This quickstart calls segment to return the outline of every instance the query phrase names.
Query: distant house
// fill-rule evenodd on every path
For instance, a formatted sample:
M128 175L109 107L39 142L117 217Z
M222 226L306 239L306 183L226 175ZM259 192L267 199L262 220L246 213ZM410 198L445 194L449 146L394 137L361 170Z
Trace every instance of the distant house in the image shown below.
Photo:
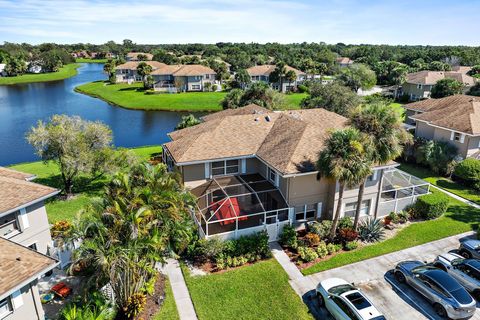
M449 78L454 79L462 83L467 87L475 84L475 79L463 72L465 70L457 71L431 71L426 70L408 74L405 83L402 84L401 94L408 95L409 99L413 101L430 98L431 90L434 85L441 79Z
M293 70L298 77L294 81L290 83L284 79L282 84L277 82L273 83L270 83L270 75L275 69L277 65L258 65L253 67L246 69L247 72L250 76L252 82L262 82L269 83L273 89L278 90L285 92L293 90L306 79L306 73L303 72L287 65L286 68L287 71ZM279 87L282 86L282 88Z
M216 83L215 77L216 75L215 71L208 67L196 64L194 65L165 65L155 70L151 73L155 81L154 88L157 91L173 92L192 91L204 91L207 83L211 86Z
M14 242L0 237L0 319L11 320L28 320L32 319L43 320L45 317L38 289L38 278L50 271L58 265L57 261L43 254Z
M130 52L126 54L126 61L139 61L139 56L144 56L146 57L145 61L151 61L153 58L153 54L140 52Z
M141 76L137 72L137 67L142 62L138 61L129 61L123 64L122 64L115 67L116 77L116 82L123 82L130 83L143 80ZM154 61L144 61L149 65L155 70L161 67L166 66L166 64L160 62Z
M31 62L30 62L28 66L28 71L29 73L33 73L37 74L42 72L42 67L39 63Z
M8 168L0 167L0 209L0 236L35 250L45 255L52 246L52 242L46 210L44 205L44 201L59 193L59 190L31 182L35 176L17 171Z
M347 57L339 57L335 59L337 60L336 61L337 65L341 67L342 68L347 67L353 64L354 62L354 61Z
M456 95L438 99L429 99L407 104L403 107L406 109L407 123L415 125L415 136L431 140L440 141L446 141L457 147L459 155L464 158L471 157L480 158L480 98L466 95Z
M7 73L5 71L6 64L2 64L4 63L0 64L0 76L7 76Z

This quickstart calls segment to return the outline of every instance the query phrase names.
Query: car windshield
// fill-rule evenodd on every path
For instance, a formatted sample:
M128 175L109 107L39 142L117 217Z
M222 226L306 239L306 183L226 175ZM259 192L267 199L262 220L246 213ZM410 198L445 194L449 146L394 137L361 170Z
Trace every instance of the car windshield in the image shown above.
M412 272L415 273L421 274L428 271L435 270L436 270L436 268L432 266L424 265L420 266L419 266L412 269Z
M380 316L379 316L369 319L372 320L386 320L386 318L382 315Z
M341 285L335 286L329 289L328 292L335 295L340 295L344 293L349 291L356 290L352 285L348 284L343 284Z
M464 271L467 275L475 279L480 281L480 261L478 260L468 260L466 263L467 268Z
M366 300L364 296L359 292L358 291L347 295L346 294L346 298L354 305L357 310L361 310L370 307L371 305L368 300Z

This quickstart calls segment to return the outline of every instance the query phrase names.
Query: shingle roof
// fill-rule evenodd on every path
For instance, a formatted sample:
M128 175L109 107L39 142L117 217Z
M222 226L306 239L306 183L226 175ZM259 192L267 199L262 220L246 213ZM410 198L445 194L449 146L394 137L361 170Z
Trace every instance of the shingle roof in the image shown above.
M407 83L427 85L432 85L436 84L439 80L447 78L451 78L461 82L466 85L472 85L476 82L473 78L460 71L450 71L446 72L440 71L432 71L425 70L412 73L408 73L406 81Z
M23 180L27 180L27 181L32 179L35 178L35 175L28 173L26 173L11 169L3 167L0 167L0 177L9 177Z
M2 190L0 197L0 214L28 204L37 200L40 199L57 194L59 191L56 189L35 183L27 181L25 177L30 177L30 175L19 172L13 170L0 167L0 190Z
M336 62L340 64L352 64L354 61L347 57L338 57L337 59L336 57Z
M18 286L26 284L26 282L32 281L44 273L52 269L57 265L57 261L47 256L13 242L0 237L0 296L2 297L12 293Z
M147 60L152 60L153 58L153 54L140 52L130 52L125 55L129 58L134 59L138 59L138 55L143 55L147 57Z
M276 112L270 112L263 114L248 114L226 115L211 119L199 125L174 132L170 134L173 141L164 145L177 163L210 160L224 158L256 155L278 171L283 174L313 171L315 162L331 130L346 127L347 119L337 114L323 109L316 109ZM247 109L253 110L253 106L248 106Z
M116 65L115 69L121 69L136 70L139 64L143 62L151 66L153 70L166 66L166 64L156 61L129 61L125 63L117 66Z
M405 105L405 108L412 110L418 111L423 113L411 116L412 119L423 121L428 123L434 125L465 133L475 135L480 135L480 98L466 95L456 95L438 99L429 99Z
M263 75L268 76L275 70L276 66L277 65L256 65L258 66L254 66L247 69L246 70L250 76L259 76ZM285 66L287 71L292 70L298 75L304 75L305 73L301 71L287 65Z
M248 105L240 108L232 109L228 109L210 114L207 115L203 117L202 118L203 121L208 121L222 118L226 116L238 115L255 114L262 114L274 112L272 111L263 107L259 106L255 104L250 104Z
M155 75L164 75L185 76L196 76L208 74L216 74L214 70L208 67L202 65L196 64L191 65L165 65L155 70L150 74Z

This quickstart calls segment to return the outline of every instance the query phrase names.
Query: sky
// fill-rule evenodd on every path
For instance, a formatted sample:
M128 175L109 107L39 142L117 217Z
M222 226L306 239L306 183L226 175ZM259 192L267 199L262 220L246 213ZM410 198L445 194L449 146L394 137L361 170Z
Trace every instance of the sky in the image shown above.
M265 43L270 42L288 43L315 42L358 44L362 43L377 44L460 45L480 46L480 29L478 25L478 13L480 9L480 0L356 0L265 0L167 0L145 0L141 1L131 0L43 0L39 1L17 0L0 0L0 42L25 42L35 44L46 42L67 43L91 43L100 44L112 40L120 43L124 38L143 44L245 42Z

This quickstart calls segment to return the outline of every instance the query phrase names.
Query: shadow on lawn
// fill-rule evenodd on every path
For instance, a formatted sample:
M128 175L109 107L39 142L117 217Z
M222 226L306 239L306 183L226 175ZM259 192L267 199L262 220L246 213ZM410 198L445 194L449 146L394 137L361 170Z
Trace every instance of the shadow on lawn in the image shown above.
M480 222L480 210L474 208L465 204L459 205L453 204L455 205L450 205L449 210L448 218L468 224L472 227L473 230L478 230Z
M73 190L75 194L79 193L83 193L87 195L95 195L99 193L105 185L106 181L105 179L99 179L92 181L89 177L82 176L75 179ZM37 178L34 182L45 185L55 188L59 189L63 189L63 184L60 173L59 175L54 175L44 178Z

